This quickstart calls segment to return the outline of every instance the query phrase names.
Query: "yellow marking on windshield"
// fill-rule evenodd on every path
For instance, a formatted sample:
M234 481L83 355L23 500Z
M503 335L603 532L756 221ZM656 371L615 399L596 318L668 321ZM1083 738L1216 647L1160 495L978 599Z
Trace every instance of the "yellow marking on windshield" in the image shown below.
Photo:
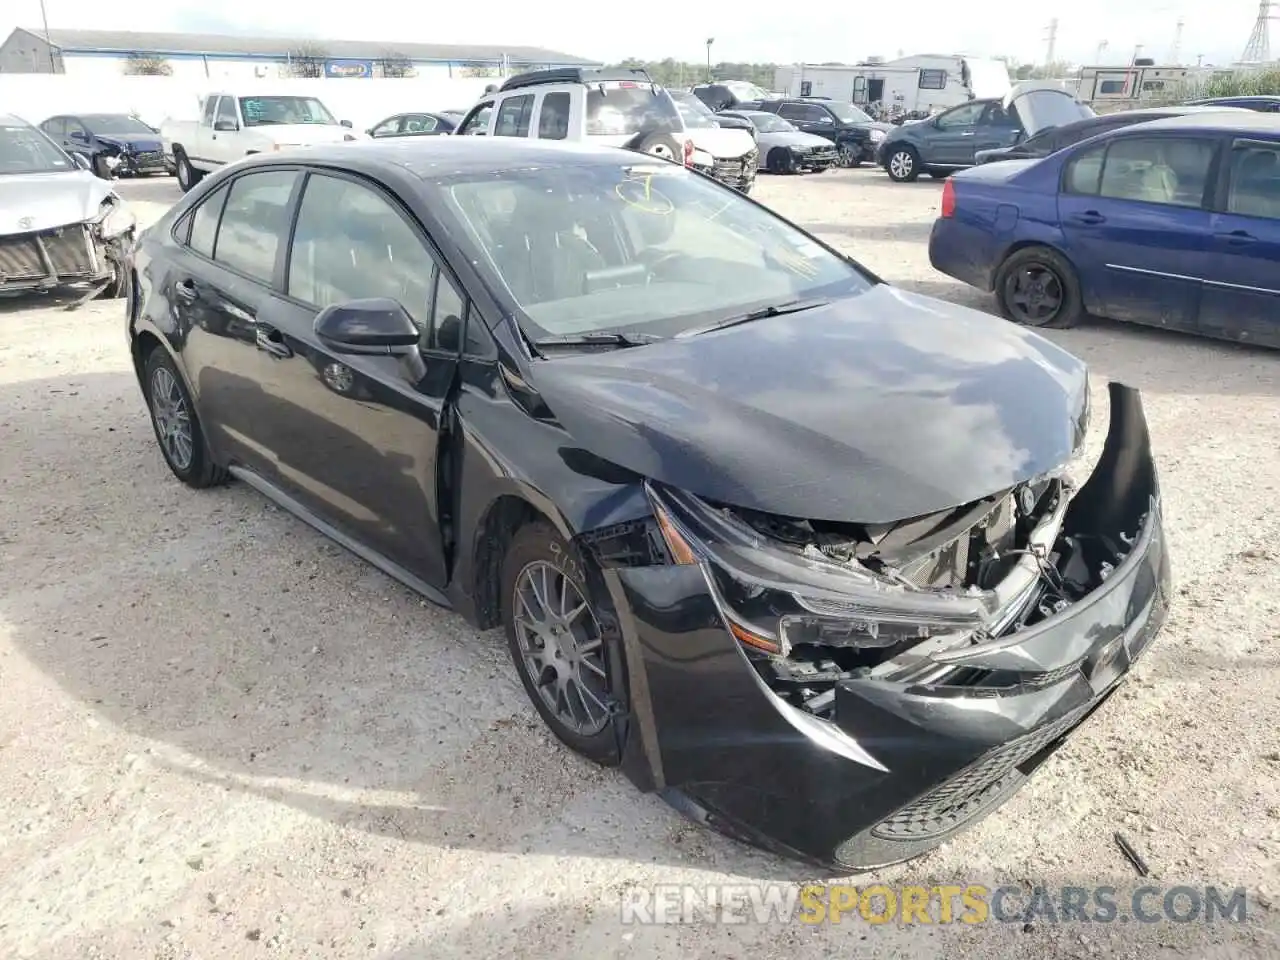
M672 201L659 191L655 190L652 185L653 173L636 178L624 179L615 186L615 193L621 201L629 206L642 212L654 215L668 215L674 212L675 207Z

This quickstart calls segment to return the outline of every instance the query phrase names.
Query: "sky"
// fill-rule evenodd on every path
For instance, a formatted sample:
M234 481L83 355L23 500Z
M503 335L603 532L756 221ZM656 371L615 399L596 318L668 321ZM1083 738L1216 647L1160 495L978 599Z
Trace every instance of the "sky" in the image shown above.
M327 37L348 39L530 45L612 62L623 58L705 60L707 38L714 38L712 61L791 62L856 61L872 56L926 53L1010 56L1037 64L1047 59L1049 20L1059 17L1054 59L1092 64L1104 40L1101 63L1127 63L1140 43L1143 55L1164 63L1172 53L1178 20L1183 19L1181 61L1227 64L1241 55L1256 16L1259 0L1217 0L1211 3L1186 0L1075 0L1058 8L1017 0L990 0L970 4L947 0L919 0L895 5L828 3L788 17L785 6L763 0L739 0L732 4L662 0L611 4L597 0L494 0L481 4L413 4L400 0L362 0L358 3L316 0L300 7L249 0L169 0L162 4L105 4L98 0L44 0L49 27ZM40 0L3 0L0 30L5 37L13 26L40 26ZM1272 50L1280 55L1280 20L1272 28Z

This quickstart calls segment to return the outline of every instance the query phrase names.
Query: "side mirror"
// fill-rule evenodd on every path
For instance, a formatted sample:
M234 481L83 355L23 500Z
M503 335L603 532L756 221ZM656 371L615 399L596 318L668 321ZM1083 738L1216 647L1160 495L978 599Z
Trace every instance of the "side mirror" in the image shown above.
M70 155L73 162L79 169L87 171L91 169L89 162L82 154L74 153Z
M397 301L386 298L367 298L329 306L316 317L314 329L320 342L339 354L401 356L411 353L420 342L420 332L404 309Z
M233 120L217 120L214 125L214 130L221 132L229 132L239 130L239 124Z
M70 133L70 138L82 141L88 141L88 136L84 131L76 130Z
M352 121L345 119L340 121L340 125L347 128L352 128L353 126Z

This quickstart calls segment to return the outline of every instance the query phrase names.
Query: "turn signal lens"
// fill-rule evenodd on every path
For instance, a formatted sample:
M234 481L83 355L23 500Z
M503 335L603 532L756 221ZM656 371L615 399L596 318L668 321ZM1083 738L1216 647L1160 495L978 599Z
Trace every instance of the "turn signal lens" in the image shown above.
M697 557L687 541L680 533L673 522L661 508L655 508L655 515L659 529L667 546L669 552L674 562L679 565L694 565L698 563Z

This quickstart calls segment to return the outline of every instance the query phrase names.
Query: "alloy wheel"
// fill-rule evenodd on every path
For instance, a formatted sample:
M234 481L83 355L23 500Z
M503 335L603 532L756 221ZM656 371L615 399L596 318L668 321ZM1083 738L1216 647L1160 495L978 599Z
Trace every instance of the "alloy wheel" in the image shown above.
M525 566L515 581L512 609L518 648L539 696L557 720L575 734L588 738L602 731L611 719L604 645L599 625L580 589L564 572L547 561L536 561Z
M1032 263L1015 270L1006 280L1006 301L1017 322L1035 326L1043 325L1053 320L1061 309L1065 296L1063 283L1055 271L1043 264Z
M191 469L194 453L194 437L189 409L181 388L173 374L165 367L157 367L151 376L150 404L158 435L163 451L173 467L180 471Z
M895 152L890 159L890 172L895 179L904 180L911 176L914 169L914 156L906 150Z
M673 162L676 158L675 154L667 144L659 143L651 146L647 152L651 155L653 155Z

